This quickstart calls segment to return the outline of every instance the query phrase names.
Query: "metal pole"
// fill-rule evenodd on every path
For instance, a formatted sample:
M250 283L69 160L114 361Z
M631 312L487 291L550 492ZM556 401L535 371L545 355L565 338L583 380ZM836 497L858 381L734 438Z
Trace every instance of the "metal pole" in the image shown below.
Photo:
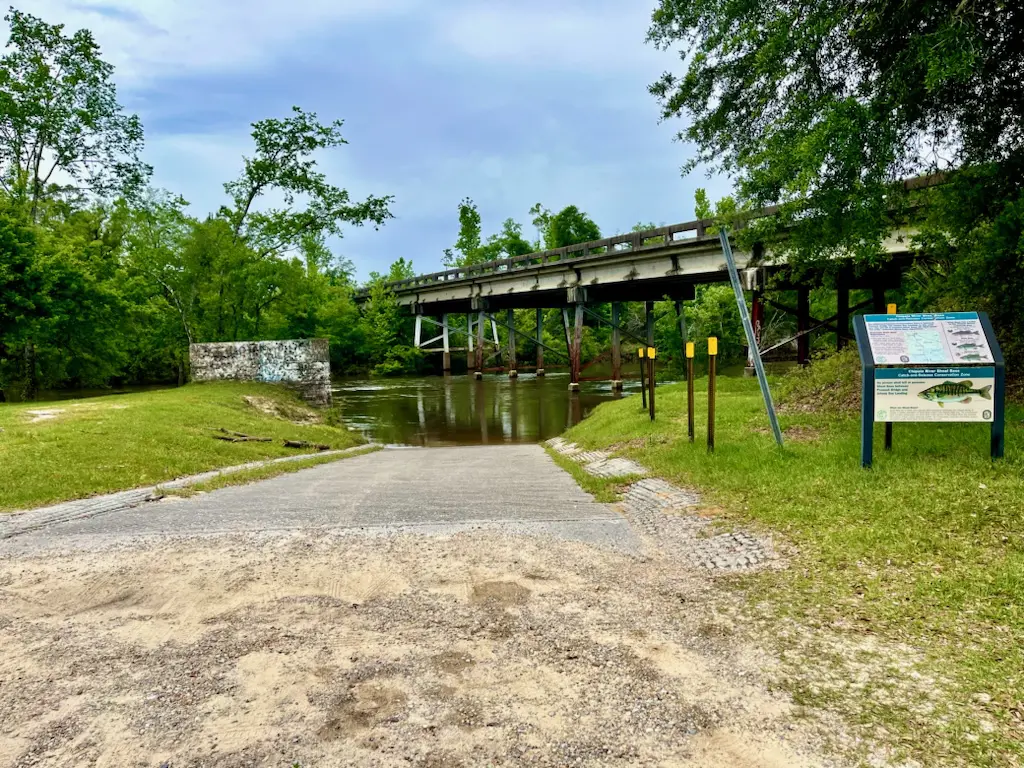
M715 447L715 394L718 341L717 337L709 337L708 342L709 368L708 401L708 420L707 447L709 452L713 452Z
M689 443L693 443L695 438L694 397L694 361L695 345L691 342L687 342L685 351L686 357L687 383L688 432Z
M781 446L783 442L783 438L763 364L744 297L743 292L728 236L727 228L722 227L719 233L720 240L726 260L733 288L748 344L753 354L753 360L760 387L776 442Z

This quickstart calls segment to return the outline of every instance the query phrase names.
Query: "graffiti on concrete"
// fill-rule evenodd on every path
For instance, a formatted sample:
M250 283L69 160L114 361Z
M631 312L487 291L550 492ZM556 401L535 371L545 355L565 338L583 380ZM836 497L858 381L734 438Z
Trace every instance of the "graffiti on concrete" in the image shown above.
M294 388L309 402L320 405L331 405L329 351L328 339L304 339L295 340L191 344L190 349L192 380L197 381L234 380L284 383Z

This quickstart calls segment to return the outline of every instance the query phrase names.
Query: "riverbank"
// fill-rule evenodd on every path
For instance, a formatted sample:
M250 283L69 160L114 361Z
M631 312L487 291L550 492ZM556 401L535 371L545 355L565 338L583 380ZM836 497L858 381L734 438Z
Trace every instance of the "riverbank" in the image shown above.
M332 449L345 449L364 442L359 434L328 423L328 413L307 408L293 393L279 386L251 383L219 382L109 397L0 405L0 513L161 483L182 476L262 460L295 455L303 451L284 447L284 439L327 445ZM220 428L254 436L273 438L270 442L229 442L213 438Z
M859 467L859 420L855 414L803 409L781 415L788 443L779 451L769 431L755 380L720 379L718 394L717 447L713 455L706 452L706 380L697 381L697 442L687 442L685 384L658 389L658 421L650 423L636 398L602 405L564 436L584 448L609 450L635 460L666 480L701 491L705 510L723 524L761 525L787 538L797 549L787 570L734 578L735 585L749 596L752 619L790 660L779 676L798 702L841 712L869 737L928 765L1019 765L1024 724L1024 609L1024 539L1019 517L1024 501L1020 408L1009 408L1006 461L989 461L987 427L971 425L897 425L893 454L878 451L875 469L869 472Z

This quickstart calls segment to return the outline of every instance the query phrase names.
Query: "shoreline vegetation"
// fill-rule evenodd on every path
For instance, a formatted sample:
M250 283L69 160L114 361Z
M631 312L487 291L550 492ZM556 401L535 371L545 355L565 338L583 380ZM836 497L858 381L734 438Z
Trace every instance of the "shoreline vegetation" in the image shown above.
M784 449L775 447L755 379L718 379L715 453L706 449L707 379L696 380L697 434L693 445L687 440L685 383L659 388L657 422L651 423L635 398L603 404L563 436L584 448L609 450L639 462L654 474L703 494L705 512L722 524L761 527L795 545L797 552L787 569L734 578L729 582L748 595L754 624L761 623L767 641L782 643L793 663L782 672L783 682L798 702L840 712L874 738L927 765L1015 766L1024 754L1024 615L1019 598L1024 588L1024 539L1019 522L1024 503L1023 408L1008 404L1007 458L993 463L988 457L988 425L952 424L898 424L892 453L876 448L876 466L868 472L860 467L856 368L832 358L772 382L781 397L781 423L787 439ZM866 674L856 664L872 657L874 644L901 649L902 661L877 655L878 675ZM827 407L813 407L824 372L833 384ZM602 498L615 490L615 482L592 479L586 489ZM855 655L837 653L835 642L859 648ZM922 662L908 673L912 658Z
M179 477L259 460L298 455L299 451L284 446L285 439L342 449L365 443L361 435L338 425L336 412L311 409L285 387L258 383L210 382L177 388L95 398L7 404L0 408L0 514L168 481ZM270 442L228 442L220 430L271 438Z

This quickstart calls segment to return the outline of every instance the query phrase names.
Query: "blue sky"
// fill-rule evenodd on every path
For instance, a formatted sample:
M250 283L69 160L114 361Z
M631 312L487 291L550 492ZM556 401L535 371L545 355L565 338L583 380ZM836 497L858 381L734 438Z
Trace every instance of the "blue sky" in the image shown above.
M645 88L665 69L681 70L677 54L658 51L643 42L654 0L315 0L33 0L23 9L74 29L88 26L114 66L122 104L142 117L147 133L146 159L155 168L154 183L189 199L197 216L216 209L224 200L222 184L238 174L242 156L250 152L249 123L265 117L284 117L294 103L326 120L343 119L349 145L320 158L331 181L347 188L355 196L394 194L393 218L382 230L352 229L332 249L353 261L361 278L403 256L420 272L440 269L441 254L457 237L457 204L467 195L478 203L487 235L509 216L519 220L532 240L528 209L537 201L554 210L573 203L590 214L606 235L627 230L639 220L665 224L693 218L693 189L705 185L714 199L728 192L725 180L679 175L691 148L672 139L680 123L658 124L658 107Z

